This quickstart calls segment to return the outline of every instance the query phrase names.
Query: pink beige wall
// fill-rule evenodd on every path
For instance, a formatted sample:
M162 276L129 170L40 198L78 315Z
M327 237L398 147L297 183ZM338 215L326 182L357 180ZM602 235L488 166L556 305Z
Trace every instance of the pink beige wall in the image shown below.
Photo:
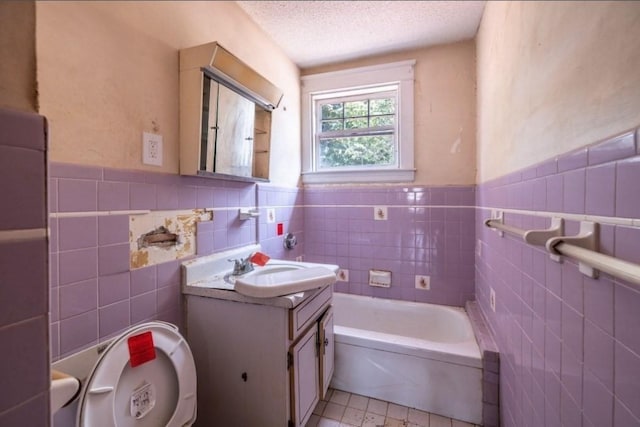
M327 66L311 68L302 70L301 74L305 75L410 59L416 59L415 74L415 140L416 185L466 185L475 183L476 139L475 46L473 41L463 42L374 57Z
M300 156L299 129L299 70L234 2L40 2L36 3L37 21L36 30L40 103L40 113L49 118L51 129L50 157L52 161L86 165L178 173L179 157L179 49L214 41L218 42L283 90L285 94L280 108L273 113L272 182L287 185L297 185L300 164L285 161ZM142 165L141 161L142 131L161 133L164 138L164 165L160 167Z
M478 111L478 183L483 182L594 142L640 124L640 58L640 2L526 2L487 2L477 39Z
M10 108L24 111L35 112L37 108L36 91L36 66L35 43L35 2L26 1L22 2L13 1L11 2L0 2L0 55L2 59L0 63L0 107Z

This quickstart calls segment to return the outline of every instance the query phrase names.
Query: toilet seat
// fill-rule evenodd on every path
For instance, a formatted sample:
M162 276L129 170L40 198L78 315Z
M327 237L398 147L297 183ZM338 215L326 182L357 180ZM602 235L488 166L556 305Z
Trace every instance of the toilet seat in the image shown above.
M101 355L85 382L81 393L77 418L77 426L82 427L108 426L127 427L190 426L196 419L196 374L195 365L190 348L175 326L168 323L155 321L133 327L111 342ZM155 358L132 368L130 361L129 339L149 332L153 338L153 347L155 347Z

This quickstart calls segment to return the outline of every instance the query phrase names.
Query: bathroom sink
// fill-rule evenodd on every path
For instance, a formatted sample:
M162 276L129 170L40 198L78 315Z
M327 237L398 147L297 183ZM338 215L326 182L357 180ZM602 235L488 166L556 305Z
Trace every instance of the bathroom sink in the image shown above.
M335 283L338 265L305 262L280 259L269 259L264 266L254 265L253 271L239 275L232 275L234 266L230 261L244 259L261 250L260 245L250 245L244 247L218 253L185 262L183 266L184 271L183 282L187 288L200 289L216 289L236 292L245 296L265 298L288 296Z
M236 278L235 283L235 290L239 293L253 297L265 298L305 291L326 286L335 283L336 279L335 273L326 267L318 266L286 265L276 265L263 267L252 272Z
M306 268L305 266L298 264L279 264L269 264L262 267L257 267L252 271L246 274L239 276L235 276L230 273L224 274L224 280L228 283L235 284L238 278L242 277L243 278L256 276L267 275L276 273L289 271L298 270Z

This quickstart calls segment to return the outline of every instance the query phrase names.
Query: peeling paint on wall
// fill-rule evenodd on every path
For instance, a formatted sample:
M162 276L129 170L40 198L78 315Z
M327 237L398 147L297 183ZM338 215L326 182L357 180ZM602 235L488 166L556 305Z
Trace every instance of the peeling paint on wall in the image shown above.
M196 251L196 224L200 221L213 221L213 212L199 209L184 211L157 211L141 215L133 215L129 216L130 268L135 269L183 258L194 255ZM175 240L169 244L144 244L148 236L156 234L175 235Z
M458 136L457 138L452 145L450 152L452 154L456 154L460 152L461 151L462 137L462 133L463 129L462 126L459 130Z

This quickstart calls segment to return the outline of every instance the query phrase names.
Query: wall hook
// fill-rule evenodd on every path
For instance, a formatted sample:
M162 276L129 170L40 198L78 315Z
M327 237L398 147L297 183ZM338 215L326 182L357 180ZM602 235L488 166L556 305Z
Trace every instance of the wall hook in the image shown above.
M523 239L526 243L539 246L545 246L546 242L553 237L563 236L564 232L564 219L555 217L551 219L551 224L548 229L540 230L530 230L524 233ZM559 262L560 260L560 256L552 253L550 255L552 259Z
M564 243L597 252L599 248L599 224L583 220L580 224L580 229L578 234L574 236L558 236L550 238L545 245L547 250L552 256L553 260L560 262L561 258L561 253L555 249L557 246ZM599 272L591 266L579 261L579 271L591 278L596 278Z

